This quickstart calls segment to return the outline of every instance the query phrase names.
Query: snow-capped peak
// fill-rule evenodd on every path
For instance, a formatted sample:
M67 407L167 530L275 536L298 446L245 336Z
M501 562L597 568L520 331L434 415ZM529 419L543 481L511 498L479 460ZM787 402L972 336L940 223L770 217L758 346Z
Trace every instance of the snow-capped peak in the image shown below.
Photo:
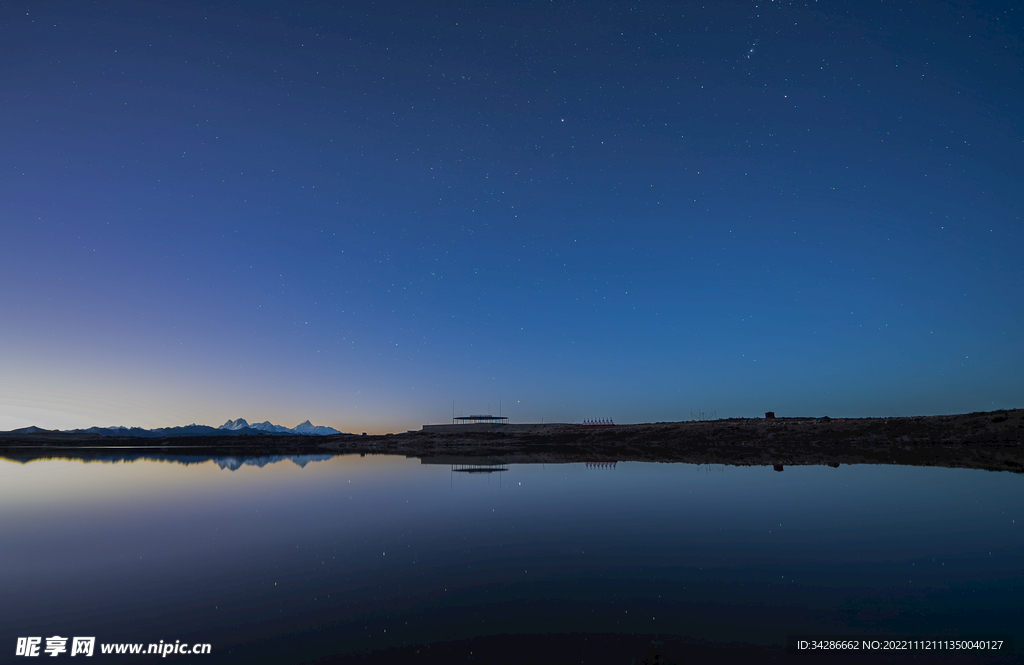
M304 434L324 435L341 433L337 430L327 426L314 426L308 419L302 423L296 426L293 431L297 433Z
M308 420L293 428L273 424L267 420L261 423L250 424L244 419L240 418L236 420L229 420L218 429L227 430L251 429L269 433L320 435L337 434L341 432L331 427L325 426L315 426Z

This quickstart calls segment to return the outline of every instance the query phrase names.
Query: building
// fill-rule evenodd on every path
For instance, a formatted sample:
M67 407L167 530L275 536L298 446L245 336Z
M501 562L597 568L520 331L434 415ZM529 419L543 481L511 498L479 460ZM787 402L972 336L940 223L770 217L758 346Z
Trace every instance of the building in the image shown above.
M503 425L508 424L508 417L485 415L472 415L470 416L465 416L453 417L452 423L465 425L474 424L498 424Z

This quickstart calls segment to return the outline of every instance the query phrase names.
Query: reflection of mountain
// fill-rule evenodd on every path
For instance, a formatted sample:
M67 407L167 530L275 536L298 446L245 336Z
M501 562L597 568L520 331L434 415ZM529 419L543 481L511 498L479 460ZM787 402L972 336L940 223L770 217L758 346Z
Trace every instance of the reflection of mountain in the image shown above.
M290 461L303 468L310 462L323 461L335 457L332 455L273 455L254 457L250 456L236 457L222 457L210 458L223 469L236 470L245 465L261 467L283 461Z
M58 454L41 455L37 453L12 454L9 452L0 458L23 463L34 461L61 460L72 460L85 462L116 463L147 462L162 462L180 464L186 466L213 462L223 469L234 471L244 466L263 467L285 461L289 461L303 468L309 463L329 460L337 455L329 454L283 455L268 455L252 456L246 455L226 456L182 455L142 453L100 453L62 451Z

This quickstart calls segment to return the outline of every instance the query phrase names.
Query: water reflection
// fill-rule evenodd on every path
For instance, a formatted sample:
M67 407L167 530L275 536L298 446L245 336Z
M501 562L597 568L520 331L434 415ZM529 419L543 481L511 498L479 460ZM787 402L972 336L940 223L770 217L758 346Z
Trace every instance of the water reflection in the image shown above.
M10 601L0 604L0 647L24 635L96 635L98 641L186 640L212 643L218 662L259 657L280 662L302 662L327 656L500 635L664 635L758 645L782 645L791 633L1015 633L1022 638L1024 484L1018 475L954 469L867 466L770 468L631 463L518 465L489 462L458 473L455 464L421 464L415 459L369 455L310 459L297 465L212 457L182 465L140 460L132 464L0 463L0 581Z
M222 469L236 470L245 465L263 467L267 465L285 461L289 461L302 468L312 462L317 462L331 459L334 455L275 455L271 456L247 457L215 457L210 459Z
M83 451L55 456L41 456L35 453L26 455L9 454L0 456L0 460L23 463L43 461L73 461L105 463L109 464L143 462L158 462L176 464L187 466L212 462L221 468L234 471L244 466L262 467L288 460L301 468L312 462L326 461L337 456L330 454L218 456L204 455L180 455L145 453Z
M451 471L454 473L491 473L509 471L508 465L494 464L451 464Z

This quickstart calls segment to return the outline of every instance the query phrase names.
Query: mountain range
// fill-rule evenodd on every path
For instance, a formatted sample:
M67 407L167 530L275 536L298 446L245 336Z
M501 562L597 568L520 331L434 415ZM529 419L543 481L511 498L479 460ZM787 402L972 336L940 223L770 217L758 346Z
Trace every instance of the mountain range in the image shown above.
M271 424L268 420L261 423L250 424L244 419L240 418L236 420L229 420L217 429L236 431L244 429L249 429L272 433L298 434L311 435L322 435L339 434L339 430L326 426L314 426L308 419L294 428L288 428L283 426Z
M328 426L315 426L308 420L292 428L272 424L268 421L251 425L244 419L230 420L220 427L193 424L185 426L151 429L146 429L135 427L130 428L122 426L102 427L93 427L86 429L63 430L72 433L87 433L105 436L150 438L163 437L206 436L275 434L323 436L342 433L340 431ZM33 426L11 431L12 434L44 433L57 430L46 430Z

